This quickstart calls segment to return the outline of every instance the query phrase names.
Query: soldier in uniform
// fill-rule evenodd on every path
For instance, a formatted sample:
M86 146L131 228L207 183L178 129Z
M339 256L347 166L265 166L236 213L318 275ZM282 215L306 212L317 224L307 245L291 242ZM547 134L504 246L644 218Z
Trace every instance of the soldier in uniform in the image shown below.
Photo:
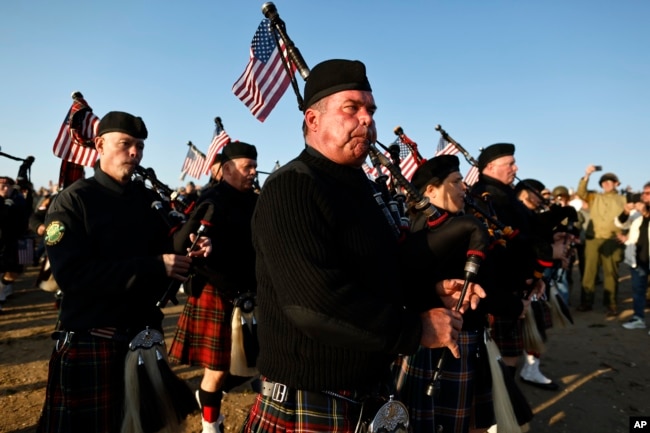
M196 263L189 298L178 322L178 328L170 349L170 360L178 363L204 367L204 374L197 394L202 410L203 433L215 433L223 430L224 417L220 413L222 393L231 365L231 344L233 305L239 297L248 296L253 299L256 291L255 268L255 257L251 237L251 219L258 195L253 192L253 181L256 175L257 153L255 146L242 142L231 142L224 147L220 158L223 176L221 181L201 194L194 211L182 230L192 230L204 220L209 223L207 234L217 246L212 254L200 263Z
M163 313L156 305L172 279L184 281L193 257L206 256L211 250L210 239L199 239L197 249L189 254L174 254L166 223L151 206L158 197L142 183L132 180L132 175L142 159L147 130L142 118L123 112L113 111L105 115L99 123L95 145L100 155L93 177L78 180L58 194L47 213L45 242L53 274L64 293L60 311L58 331L53 334L56 343L50 359L45 402L37 432L117 432L121 427L125 402L125 362L130 339L147 327L162 330Z

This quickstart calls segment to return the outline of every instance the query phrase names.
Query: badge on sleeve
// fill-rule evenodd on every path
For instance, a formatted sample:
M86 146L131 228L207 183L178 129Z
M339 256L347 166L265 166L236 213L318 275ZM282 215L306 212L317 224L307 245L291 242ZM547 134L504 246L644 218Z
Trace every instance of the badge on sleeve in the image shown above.
M64 235L65 227L63 223L59 221L53 221L47 226L45 236L45 241L47 246L51 246L55 245L60 242Z

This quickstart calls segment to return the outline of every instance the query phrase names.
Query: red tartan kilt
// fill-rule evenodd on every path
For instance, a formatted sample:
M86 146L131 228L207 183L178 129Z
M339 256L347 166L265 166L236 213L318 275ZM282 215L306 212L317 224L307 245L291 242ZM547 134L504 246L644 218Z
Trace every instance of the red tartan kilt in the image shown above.
M233 305L218 295L216 289L210 284L206 284L199 298L190 296L179 318L175 335L169 350L169 361L175 363L202 367L220 371L228 371L230 367L230 359L232 335L232 329L231 322Z

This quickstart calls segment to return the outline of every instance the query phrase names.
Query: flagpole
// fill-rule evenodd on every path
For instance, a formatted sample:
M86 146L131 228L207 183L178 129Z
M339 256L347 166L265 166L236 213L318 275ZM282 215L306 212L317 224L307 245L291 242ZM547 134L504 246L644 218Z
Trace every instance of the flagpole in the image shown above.
M466 149L450 136L449 137L448 133L438 124L433 128L438 131L444 139L455 146L464 156L466 160L470 165L478 167L478 161L472 157Z
M262 5L262 13L270 22L277 32L272 32L278 48L283 60L283 64L289 75L292 86L298 101L298 107L302 112L304 109L304 102L295 77L290 68L291 62L295 65L303 79L306 81L309 75L310 71L300 52L286 32L286 26L284 22L279 16L277 9L272 2L267 2ZM288 59L285 56L280 44L280 37L284 43L286 48Z

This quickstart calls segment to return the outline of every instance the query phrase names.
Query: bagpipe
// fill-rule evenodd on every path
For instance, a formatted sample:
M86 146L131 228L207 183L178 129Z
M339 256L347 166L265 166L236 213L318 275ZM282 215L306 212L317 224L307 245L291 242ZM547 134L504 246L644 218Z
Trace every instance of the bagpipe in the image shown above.
M188 203L184 196L175 191L159 180L153 168L145 168L139 165L135 169L136 180L139 178L142 182L148 181L154 191L160 195L160 198L170 205L172 209L186 215L192 210L193 203Z

